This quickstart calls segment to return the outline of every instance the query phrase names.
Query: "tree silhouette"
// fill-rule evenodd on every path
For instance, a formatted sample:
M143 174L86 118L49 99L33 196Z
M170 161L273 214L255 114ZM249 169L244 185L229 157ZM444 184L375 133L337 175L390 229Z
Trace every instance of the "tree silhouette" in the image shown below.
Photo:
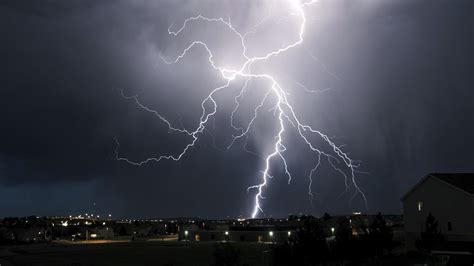
M125 227L123 226L121 226L119 230L119 233L118 233L120 236L124 236L128 234L128 233Z
M426 219L425 224L425 231L421 233L421 240L417 241L416 245L419 250L423 252L430 253L436 246L441 245L444 239L441 232L438 228L438 223L435 217L430 213L429 214Z
M340 261L343 262L343 261L353 259L356 254L354 254L357 249L354 247L357 245L356 240L352 234L352 230L349 219L344 218L339 220L338 225L336 231L336 242L333 250L335 258Z
M324 232L324 228L320 220L311 216L309 216L304 219L302 227L284 244L280 246L276 246L273 250L273 265L317 265L323 263L328 259L329 253L328 247L326 241L327 236Z
M326 221L330 220L332 218L330 214L326 212L323 214L323 220Z
M374 218L369 226L368 233L368 239L373 248L376 256L382 256L384 251L387 250L389 254L394 247L392 227L388 226L386 221L380 212L374 217Z

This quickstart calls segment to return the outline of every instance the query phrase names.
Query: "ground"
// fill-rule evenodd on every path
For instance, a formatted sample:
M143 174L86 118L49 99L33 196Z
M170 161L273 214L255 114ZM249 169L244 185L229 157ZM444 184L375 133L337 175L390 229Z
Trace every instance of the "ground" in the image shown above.
M0 266L7 266L12 265L19 266L45 266L68 265L75 266L98 265L165 265L169 266L190 265L212 265L214 256L213 254L216 243L210 242L188 242L166 241L135 241L131 242L105 243L103 242L97 243L84 243L78 244L58 243L29 245L17 246L5 248L0 247ZM269 258L265 258L266 250L270 250L270 244L250 243L232 243L240 250L241 256L241 261L243 265L267 265Z
M94 240L95 241L71 242L62 241L60 242L0 247L0 266L60 266L118 265L154 265L179 266L183 265L202 266L214 265L214 254L217 242L180 242L175 240L167 241L158 240L154 241ZM271 265L272 243L236 242L230 243L240 251L240 265L250 266L259 265ZM358 265L377 266L384 265L389 266L412 265L423 264L427 260L419 258L410 258L403 254L399 253L393 256L387 256L381 259L372 259L350 265ZM327 265L337 265L336 261Z

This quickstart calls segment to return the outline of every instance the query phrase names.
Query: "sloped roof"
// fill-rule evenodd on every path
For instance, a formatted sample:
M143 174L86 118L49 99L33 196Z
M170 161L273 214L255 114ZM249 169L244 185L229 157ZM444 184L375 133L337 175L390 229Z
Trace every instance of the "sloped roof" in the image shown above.
M474 173L432 173L430 175L450 184L471 194L474 194Z
M430 177L438 179L452 186L469 194L474 196L474 173L430 173L423 178L416 184L406 193L401 198L402 201L415 190Z

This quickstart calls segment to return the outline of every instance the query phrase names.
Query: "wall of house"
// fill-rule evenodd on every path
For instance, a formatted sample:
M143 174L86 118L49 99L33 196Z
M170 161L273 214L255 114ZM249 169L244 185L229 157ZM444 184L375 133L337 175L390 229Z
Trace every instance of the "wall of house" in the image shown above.
M437 219L439 228L447 240L458 241L474 241L474 197L434 177L429 177L406 197L403 201L404 222L405 230L407 237L411 241L419 237L421 232L425 230L425 226L426 218L430 212ZM418 202L422 202L421 210L418 209ZM451 231L448 227L449 222L451 223Z

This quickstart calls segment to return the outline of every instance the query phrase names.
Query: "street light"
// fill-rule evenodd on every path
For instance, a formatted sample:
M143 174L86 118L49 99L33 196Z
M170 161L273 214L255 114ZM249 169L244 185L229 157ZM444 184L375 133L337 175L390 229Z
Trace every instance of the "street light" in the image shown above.
M227 231L225 231L225 235L228 236L229 234L229 232Z
M271 239L272 243L274 243L274 240L273 235L274 235L273 231L269 231L269 236Z
M291 231L288 231L288 237L292 236L291 235Z
M332 227L331 228L332 235L334 235L335 229L336 228Z

